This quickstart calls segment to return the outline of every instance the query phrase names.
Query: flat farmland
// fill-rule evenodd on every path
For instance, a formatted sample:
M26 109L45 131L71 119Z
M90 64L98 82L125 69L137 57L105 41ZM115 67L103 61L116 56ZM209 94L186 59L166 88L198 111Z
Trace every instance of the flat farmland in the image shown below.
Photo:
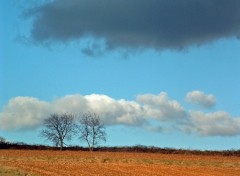
M168 154L146 153L109 152L94 152L72 151L62 151L40 150L0 150L0 175L11 175L11 170L16 175L48 176L60 176L58 175L69 176L92 176L96 175L101 176L127 176L131 175L142 176L152 176L156 175L163 176L221 176L238 176L240 173L240 157L234 156L195 155L187 154Z

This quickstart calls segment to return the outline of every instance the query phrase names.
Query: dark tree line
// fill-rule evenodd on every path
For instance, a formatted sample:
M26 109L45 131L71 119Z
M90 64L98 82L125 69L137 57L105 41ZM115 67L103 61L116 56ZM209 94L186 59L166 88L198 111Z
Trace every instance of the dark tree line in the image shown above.
M82 114L79 118L75 118L72 114L63 113L65 114L52 114L46 119L45 119L43 124L44 128L41 132L41 136L50 141L53 142L56 147L60 147L60 150L62 150L64 145L66 145L64 141L69 141L71 140L73 136L77 136L81 141L85 141L88 145L89 151L93 151L96 146L101 142L105 142L106 140L106 136L105 127L102 121L98 115L94 113L86 113Z

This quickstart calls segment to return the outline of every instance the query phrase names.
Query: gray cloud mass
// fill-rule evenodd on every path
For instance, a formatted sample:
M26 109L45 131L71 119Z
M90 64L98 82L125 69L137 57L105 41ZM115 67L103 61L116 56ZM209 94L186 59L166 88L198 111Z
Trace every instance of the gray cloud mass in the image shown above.
M34 17L33 21L31 34L33 39L39 43L66 42L91 36L97 39L105 40L107 49L126 48L153 48L158 50L167 49L180 49L195 45L199 45L222 38L229 37L240 37L240 0L114 0L54 0L27 10L25 14L30 17Z

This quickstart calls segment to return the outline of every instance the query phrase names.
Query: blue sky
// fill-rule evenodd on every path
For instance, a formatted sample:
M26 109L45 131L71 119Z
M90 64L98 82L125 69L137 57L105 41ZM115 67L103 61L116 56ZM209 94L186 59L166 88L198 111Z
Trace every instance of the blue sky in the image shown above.
M239 69L240 43L239 39L240 31L240 25L236 20L240 18L239 1L228 2L211 0L212 6L207 3L194 4L195 0L186 4L172 0L169 5L165 0L156 4L157 10L153 18L147 8L142 14L143 7L152 9L153 1L137 3L133 0L126 3L106 1L101 5L92 0L85 4L81 1L72 0L44 1L22 1L0 1L0 111L0 135L11 141L21 141L29 143L47 143L38 135L41 128L42 121L54 112L70 112L76 114L83 112L92 111L98 113L107 126L108 140L104 145L115 146L142 144L163 147L218 150L227 149L239 149L240 143L240 73ZM71 144L85 145L75 139ZM111 6L114 12L106 10L105 5ZM99 20L89 14L94 10ZM165 12L162 6L174 10ZM238 10L238 13L225 13L229 10L233 12ZM190 16L193 8L196 14ZM177 24L179 19L183 20L181 24ZM220 16L215 9L220 9ZM207 10L202 13L201 7Z

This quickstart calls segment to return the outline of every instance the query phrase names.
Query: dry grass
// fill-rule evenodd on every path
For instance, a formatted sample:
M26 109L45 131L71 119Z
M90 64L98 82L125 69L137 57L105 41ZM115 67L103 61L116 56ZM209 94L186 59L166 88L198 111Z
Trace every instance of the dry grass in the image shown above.
M118 152L93 152L71 151L49 151L45 150L41 151L37 150L0 150L0 166L9 167L14 168L29 175L57 176L62 175L74 175L79 176L84 175L97 175L101 176L114 175L120 175L125 176L129 175L148 176L157 175L192 176L220 176L224 175L235 176L240 173L240 157L230 156L212 156L173 154L136 153Z
M36 176L35 174L31 174L27 172L21 171L20 170L16 168L8 167L4 166L4 167L0 165L0 176Z

